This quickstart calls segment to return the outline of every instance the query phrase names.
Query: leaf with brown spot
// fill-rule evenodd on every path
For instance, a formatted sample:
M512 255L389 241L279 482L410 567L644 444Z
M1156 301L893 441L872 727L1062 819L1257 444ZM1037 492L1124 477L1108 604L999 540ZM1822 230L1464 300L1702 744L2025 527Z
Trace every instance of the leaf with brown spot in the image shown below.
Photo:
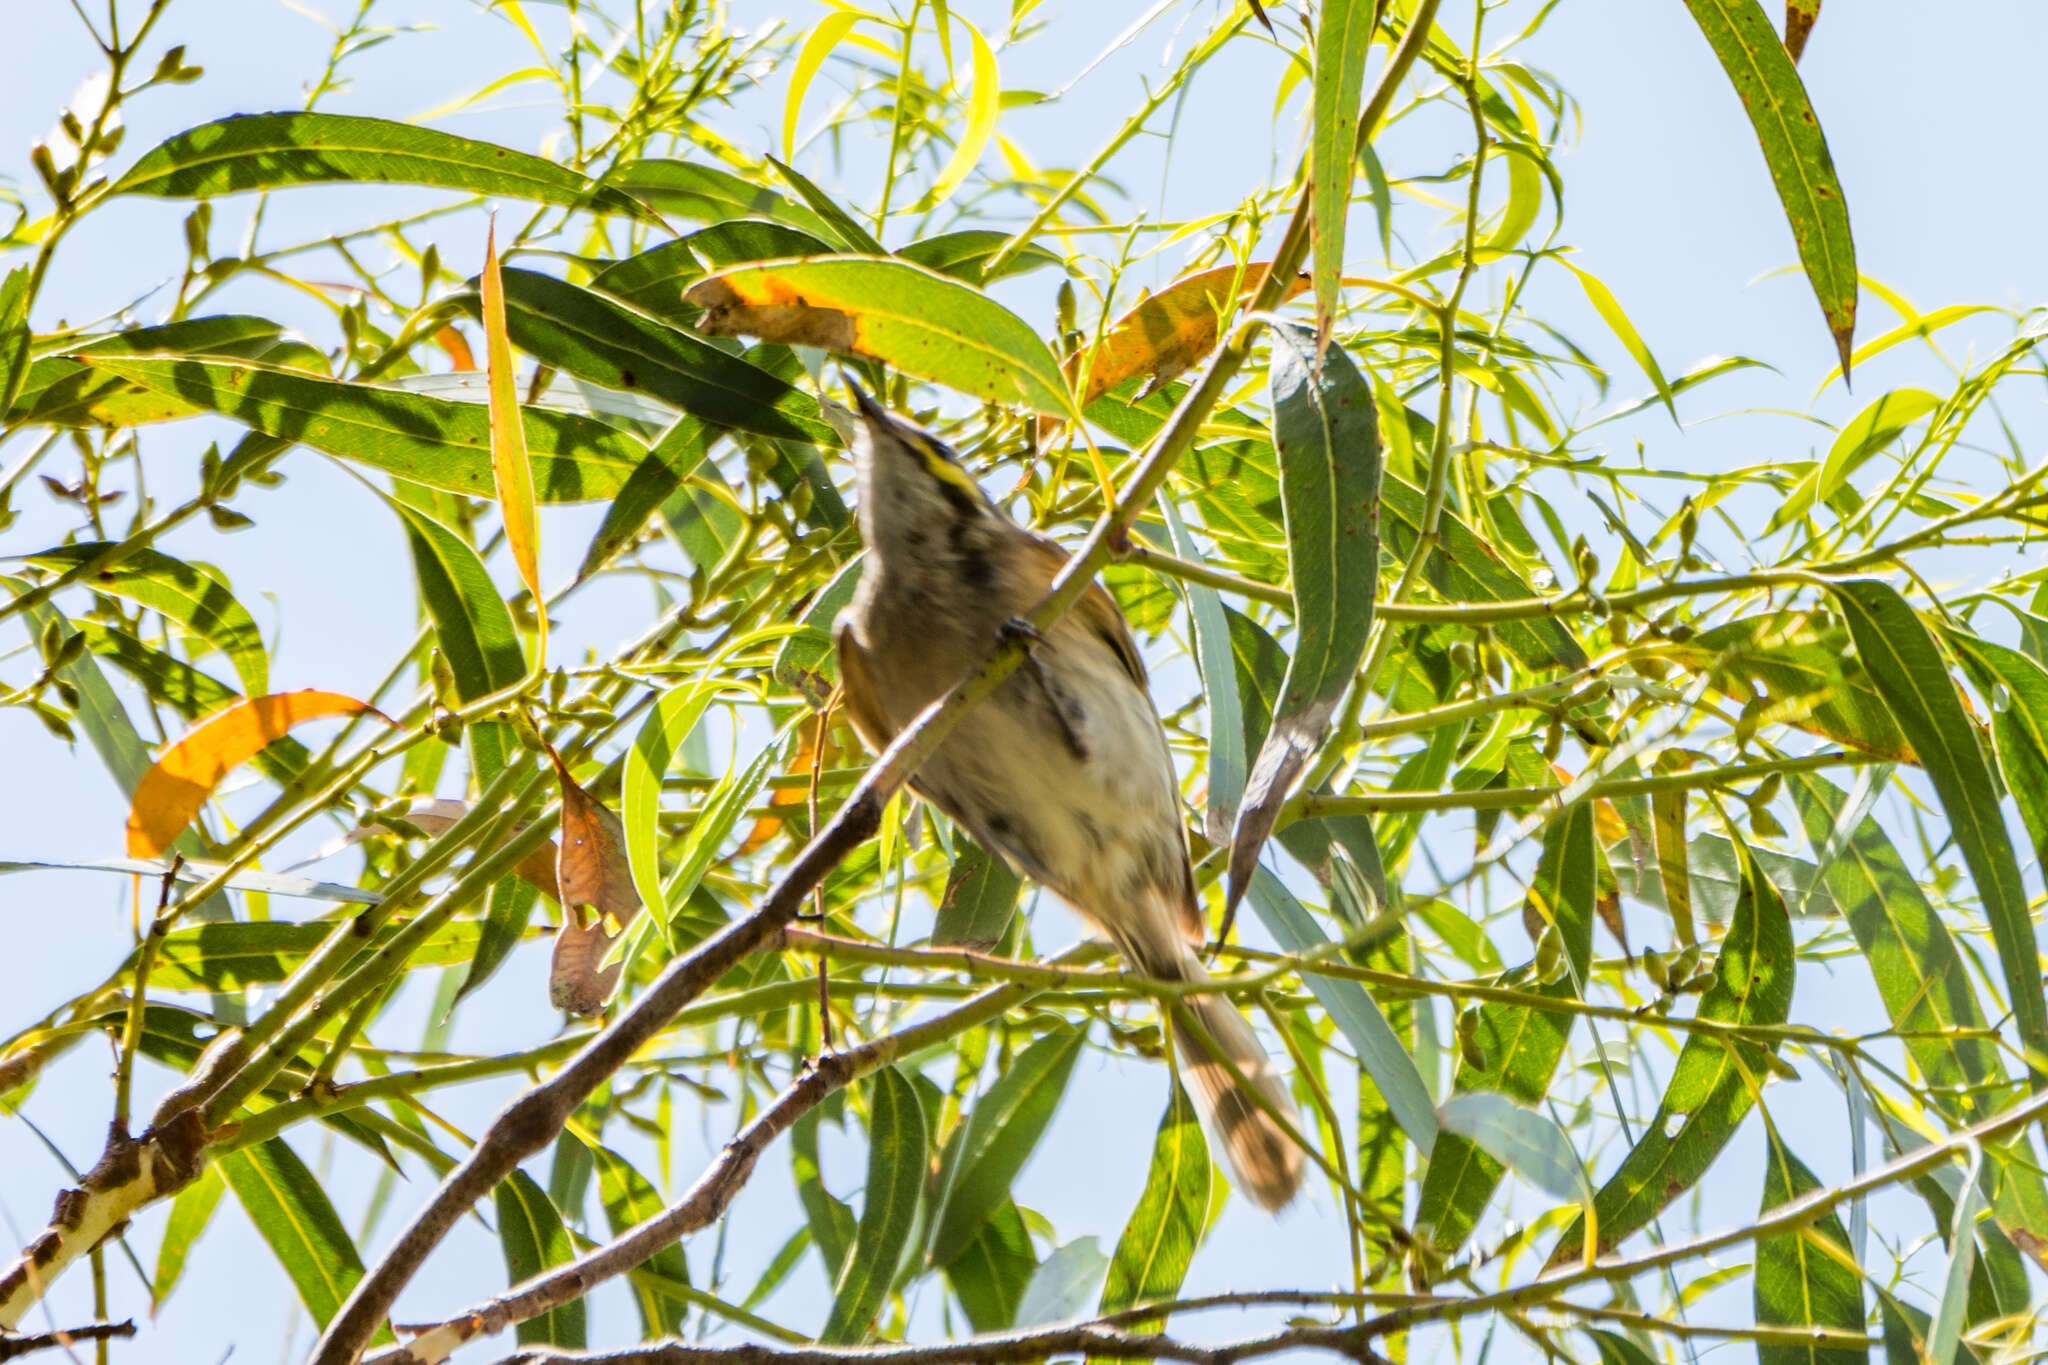
M130 857L160 858L194 819L219 780L298 724L316 718L377 712L365 703L336 693L309 689L245 699L213 714L168 748L136 785L127 824L127 850Z
M1249 298L1258 289L1272 263L1256 262L1244 266L1230 265L1204 270L1178 280L1140 302L1115 322L1092 353L1082 407L1139 374L1150 376L1140 399L1159 389L1202 360L1217 346L1224 316L1236 308L1222 296L1235 286L1237 299ZM1309 286L1309 277L1303 274L1290 283L1282 301L1293 298ZM1068 363L1078 372L1079 358Z
M1073 415L1068 389L1050 349L1026 321L969 285L898 258L847 256L749 264L716 274L690 287L685 300L706 310L697 327L707 335L752 335L767 341L806 345L885 362L902 372L990 402L1018 404L1061 417Z
M1808 37L1818 18L1822 0L1787 0L1784 29L1784 46L1795 65L1801 59Z
M550 999L558 1007L576 1014L595 1014L610 998L623 964L601 967L613 943L643 907L633 886L622 821L576 782L558 755L549 750L557 772L561 798L561 841L556 867L556 880L565 918L556 940L550 979ZM595 912L587 924L582 912L587 908Z

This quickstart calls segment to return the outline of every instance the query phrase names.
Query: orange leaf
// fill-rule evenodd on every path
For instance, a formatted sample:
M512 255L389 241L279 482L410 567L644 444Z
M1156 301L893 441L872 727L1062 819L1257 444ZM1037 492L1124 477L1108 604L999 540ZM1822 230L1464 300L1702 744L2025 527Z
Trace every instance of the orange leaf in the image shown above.
M207 718L166 750L136 786L127 825L128 856L158 859L189 825L221 778L301 722L321 717L376 712L365 703L343 695L310 689L241 700Z
M1242 267L1228 264L1186 276L1137 304L1111 327L1094 351L1082 406L1137 375L1150 375L1147 393L1165 385L1209 354L1217 344L1226 310L1222 294L1237 282L1240 299L1251 296L1260 287L1271 262L1255 262ZM1309 278L1303 274L1289 284L1283 302L1307 289Z
M520 577L532 595L538 626L536 668L545 659L546 611L538 573L538 532L533 481L507 331L504 298L492 222L480 284L483 328L485 333L492 456L497 495L506 536Z
M454 370L473 372L477 367L471 350L464 335L452 325L444 327L434 334L433 341L450 357Z
M813 715L802 722L800 729L800 747L785 770L792 775L808 775L823 767L829 756L836 752L836 747L827 739L821 752L819 741L820 717ZM784 821L775 815L765 815L758 818L732 857L742 857L757 851L780 831ZM808 805L810 790L800 787L781 787L771 793L768 803L771 807Z

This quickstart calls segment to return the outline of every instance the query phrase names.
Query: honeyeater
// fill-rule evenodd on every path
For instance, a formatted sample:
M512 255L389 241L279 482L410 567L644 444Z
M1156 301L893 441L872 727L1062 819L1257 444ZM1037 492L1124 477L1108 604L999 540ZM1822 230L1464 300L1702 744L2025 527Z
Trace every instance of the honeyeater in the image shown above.
M1178 782L1139 652L1124 616L1101 584L1092 582L1074 607L1044 634L1031 633L1026 662L959 722L911 780L913 790L1017 870L1070 902L1140 973L1165 982L1201 982L1206 923L1198 903ZM834 626L845 708L863 742L879 753L922 709L963 679L1043 598L1070 555L1055 542L1014 522L985 495L946 445L851 385L858 413L848 426L865 560L855 595ZM1303 1153L1252 1092L1281 1114L1294 1114L1288 1092L1246 1018L1220 993L1183 996L1193 1027L1177 1017L1171 1030L1188 1088L1244 1189L1269 1210L1286 1205L1300 1184Z

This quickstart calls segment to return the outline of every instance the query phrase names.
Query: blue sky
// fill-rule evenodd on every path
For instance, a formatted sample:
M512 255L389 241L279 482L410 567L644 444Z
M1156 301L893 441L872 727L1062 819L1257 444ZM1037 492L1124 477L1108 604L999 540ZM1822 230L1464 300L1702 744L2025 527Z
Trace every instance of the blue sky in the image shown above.
M1838 422L1884 388L1945 377L1924 352L1906 347L1814 398L1834 355L1804 279L1784 272L1793 248L1741 109L1681 6L1568 0L1522 57L1561 78L1584 117L1560 165L1569 191L1562 239L1611 286L1670 373L1736 352L1770 363L1681 401L1683 433L1656 409L1604 431L1609 449L1698 470L1809 457L1830 435L1799 412ZM2033 146L2048 11L2022 3L1980 3L1942 24L1917 4L1839 1L1825 10L1802 67L1850 203L1862 269L1925 309L1955 302L2024 307L2048 296L2038 232L2044 193ZM397 527L353 477L307 453L288 460L289 484L250 505L261 525L241 535L183 532L166 548L225 567L273 641L275 685L367 690L411 633L412 585ZM336 0L175 0L157 35L208 68L204 82L151 94L136 108L118 166L177 129L229 113L295 107L332 38L304 10L339 16ZM1299 137L1299 97L1276 124L1270 114L1278 55L1248 43L1197 84L1172 144L1142 138L1113 168L1137 206L1163 218L1225 209L1294 159ZM1114 1239L1138 1184L1166 1083L1162 1071L1090 1056L1018 1198L1050 1215L1062 1235ZM128 948L126 889L79 873L0 880L0 914L14 938L0 975L8 1031L100 979ZM531 56L511 26L460 0L383 0L382 23L425 26L357 59L353 85L322 107L403 119L443 105ZM66 751L21 710L0 711L0 857L93 858L116 853L124 804L88 750ZM216 1220L188 1282L138 1350L164 1360L280 1359L287 1322L294 1320L288 1286L230 1205ZM177 266L183 205L124 202L67 242L33 321L39 330L123 307ZM1100 141L1217 7L1184 4L1057 103L1007 114L1002 129L1046 160L1077 161ZM1235 1202L1191 1273L1188 1289L1334 1283L1345 1277L1340 1221L1324 1196L1274 1224ZM28 0L35 35L0 48L0 171L32 187L27 153L98 65L67 4ZM1057 89L1111 38L1137 6L1048 0L1037 11L1056 34L1002 55L1006 87ZM72 1160L89 1164L104 1132L107 1056L88 1042L45 1079L29 1111ZM400 1319L429 1318L503 1286L502 1262L486 1230L469 1221L401 1302ZM552 1033L536 954L517 959L465 1018L456 1045L503 1046ZM20 1124L0 1124L0 1212L7 1241L40 1225L62 1172ZM793 1222L784 1154L776 1152L736 1208L724 1255L743 1286ZM265 240L287 240L374 216L357 192L338 188L275 196ZM1554 272L1536 304L1614 369L1618 397L1647 387L1583 302ZM515 93L440 122L440 127L534 149L552 111ZM1446 119L1397 129L1384 156L1396 176L1448 163L1469 131ZM564 646L612 640L646 608L642 591L618 586L585 596ZM749 152L778 148L783 73L720 126ZM211 431L144 433L154 486L176 491ZM42 549L67 524L37 489L26 491L0 555ZM576 508L547 520L549 579L572 568L598 512ZM678 1136L674 1175L686 1182L730 1131L719 1110ZM473 1133L505 1094L482 1087L446 1095L444 1116ZM373 1176L347 1151L332 1166L338 1202L352 1209ZM735 19L812 22L819 6L741 0ZM442 235L443 257L468 272L482 252L480 223ZM812 1322L813 1268L769 1305L795 1323ZM598 1296L599 1342L617 1339L635 1320L622 1294ZM88 1277L74 1273L52 1297L58 1320L87 1317ZM1005 297L1040 324L1051 319L1050 275ZM1794 1019L1825 1019L1836 986L1817 976L1804 983ZM2001 323L1950 333L1952 354L2001 339ZM2041 566L2030 561L1944 565L1974 579ZM150 1263L163 1211L140 1219L131 1239ZM1866 293L1860 336L1875 336L1894 320ZM1816 1140L1822 1178L1846 1174L1846 1154ZM958 4L993 32L1008 4ZM136 1302L131 1275L116 1262L117 1304ZM2037 407L2008 414L2023 433L2041 433ZM691 1247L692 1271L709 1272L711 1238ZM557 32L562 11L533 4L537 23ZM856 1165L834 1167L835 1189L858 1183ZM1737 1145L1727 1162L1754 1166L1754 1150ZM849 179L847 196L869 201L873 189ZM239 211L222 204L218 241ZM462 1357L493 1360L505 1341ZM240 303L275 307L276 291ZM1746 1291L1720 1313L1742 1316Z

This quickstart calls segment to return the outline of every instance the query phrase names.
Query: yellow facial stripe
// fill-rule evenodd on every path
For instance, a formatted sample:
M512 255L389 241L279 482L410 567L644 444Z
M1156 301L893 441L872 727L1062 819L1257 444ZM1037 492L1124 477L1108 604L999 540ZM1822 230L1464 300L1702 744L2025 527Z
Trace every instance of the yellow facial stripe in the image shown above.
M970 476L933 443L919 437L915 443L929 473L936 479L978 496L981 492Z

